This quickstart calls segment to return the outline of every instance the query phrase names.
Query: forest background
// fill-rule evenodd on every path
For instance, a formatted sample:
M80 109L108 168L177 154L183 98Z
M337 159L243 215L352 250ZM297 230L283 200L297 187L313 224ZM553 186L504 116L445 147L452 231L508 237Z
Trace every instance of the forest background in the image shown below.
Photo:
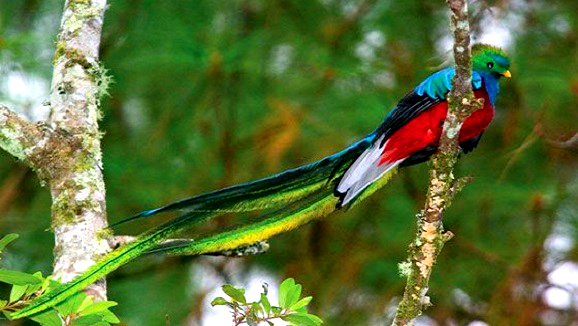
M132 1L110 2L104 20L101 59L114 81L102 103L103 152L109 222L114 222L135 213L195 194L250 180L308 163L336 152L372 131L395 103L429 73L450 63L451 35L448 28L447 7L443 1L309 1L287 0L257 1ZM429 294L434 304L420 321L424 325L483 325L576 325L578 305L578 140L578 2L574 1L474 1L471 8L473 39L504 47L511 57L513 78L502 82L496 117L476 151L461 158L457 173L474 177L444 217L445 227L457 235L443 249L431 281ZM311 309L330 325L377 325L389 319L405 283L396 265L405 259L407 247L415 232L415 213L422 209L427 179L427 165L402 170L392 183L359 206L271 240L267 254L239 259L216 257L186 258L146 257L108 276L109 298L120 303L114 310L128 325L161 325L168 314L172 325L207 325L228 318L227 311L207 307L221 283L229 282L258 290L264 280L274 286L285 277L294 277L314 299ZM62 0L1 0L0 5L0 100L36 122L46 118L55 39L62 14ZM50 230L50 195L33 173L5 152L0 155L0 232L21 234L2 259L5 269L51 272L53 240ZM135 234L158 222L150 220L121 227L117 234ZM206 233L232 223L232 215L207 226Z

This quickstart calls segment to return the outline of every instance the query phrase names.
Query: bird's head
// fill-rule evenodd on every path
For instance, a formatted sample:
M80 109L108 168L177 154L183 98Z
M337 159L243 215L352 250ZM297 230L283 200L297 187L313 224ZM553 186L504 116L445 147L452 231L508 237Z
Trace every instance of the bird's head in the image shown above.
M488 74L492 74L498 77L504 76L505 77L510 78L511 74L509 70L510 66L510 60L503 50L488 44L475 44L472 48L472 53L473 69L480 73Z

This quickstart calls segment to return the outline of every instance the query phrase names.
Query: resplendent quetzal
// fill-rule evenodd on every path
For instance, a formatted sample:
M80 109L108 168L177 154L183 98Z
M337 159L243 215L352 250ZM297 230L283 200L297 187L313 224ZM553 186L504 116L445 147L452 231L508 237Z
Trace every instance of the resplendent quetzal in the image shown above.
M152 210L140 213L119 223L171 211L182 211L180 215L138 236L136 240L111 252L71 282L60 286L32 301L28 306L11 314L10 318L19 318L40 312L59 303L83 288L144 253L161 251L170 254L187 254L196 255L219 252L254 243L291 229L344 207L350 207L386 184L398 168L426 161L436 152L448 106L446 98L450 90L454 69L446 68L431 75L401 100L376 130L345 150L306 166L286 171L268 178L234 186L189 198ZM511 77L509 70L510 62L504 51L490 45L478 44L472 47L473 74L472 81L475 97L484 99L484 106L465 120L459 135L459 142L464 154L472 151L477 145L483 133L494 117L494 107L499 88L499 80L502 76ZM176 234L210 218L229 212L244 212L248 211L264 211L259 219L242 226L190 241L186 241L171 245L160 244Z

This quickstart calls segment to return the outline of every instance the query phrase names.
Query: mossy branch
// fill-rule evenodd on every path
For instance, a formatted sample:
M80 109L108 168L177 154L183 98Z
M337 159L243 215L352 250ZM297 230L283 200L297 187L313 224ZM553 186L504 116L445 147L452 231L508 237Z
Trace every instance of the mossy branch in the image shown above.
M41 140L45 138L42 129L39 125L31 123L24 117L14 112L4 105L0 104L0 147L27 165L33 168L36 167L31 156L33 156L36 148L42 147Z
M52 198L52 226L55 236L55 250L54 275L62 281L67 282L82 272L110 250L107 241L98 236L99 230L106 226L106 208L100 144L101 134L98 129L99 101L110 79L106 77L106 71L98 61L98 56L103 19L107 0L67 0L64 5L63 17L57 39L50 99L50 116L48 120L39 124L30 123L23 117L0 105L0 147L36 171L42 184L48 184ZM102 282L88 290L97 300L106 298L106 288Z
M458 137L463 121L472 113L483 105L475 99L471 85L472 67L471 62L468 9L466 0L447 0L448 5L451 12L451 19L450 26L454 36L454 43L453 52L455 60L455 74L452 84L452 90L448 96L449 108L443 127L438 153L433 156L430 163L429 184L424 211L417 215L418 228L415 240L409 245L409 255L406 262L400 264L400 269L403 275L407 277L407 282L402 300L398 306L392 326L411 325L422 312L426 308L431 304L427 295L429 279L438 256L444 244L454 235L450 232L444 232L442 221L444 212L451 203L454 196L463 186L464 182L454 180L453 170L458 158L459 150Z

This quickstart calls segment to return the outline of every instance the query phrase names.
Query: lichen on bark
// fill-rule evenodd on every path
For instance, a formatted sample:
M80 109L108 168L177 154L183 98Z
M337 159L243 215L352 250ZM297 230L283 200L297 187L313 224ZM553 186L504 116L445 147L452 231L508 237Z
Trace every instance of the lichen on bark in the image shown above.
M66 2L55 54L55 66L52 84L50 124L54 129L62 131L69 145L66 164L53 175L50 184L53 201L52 213L55 238L55 256L54 273L65 282L70 280L90 266L110 249L106 240L99 236L100 230L106 226L105 188L102 173L102 155L100 147L101 134L98 129L98 121L101 115L99 107L99 98L102 92L98 85L99 73L98 51L104 12L106 4L105 0L82 1L78 0L70 0ZM102 282L91 287L88 292L103 300L106 296L106 285Z

